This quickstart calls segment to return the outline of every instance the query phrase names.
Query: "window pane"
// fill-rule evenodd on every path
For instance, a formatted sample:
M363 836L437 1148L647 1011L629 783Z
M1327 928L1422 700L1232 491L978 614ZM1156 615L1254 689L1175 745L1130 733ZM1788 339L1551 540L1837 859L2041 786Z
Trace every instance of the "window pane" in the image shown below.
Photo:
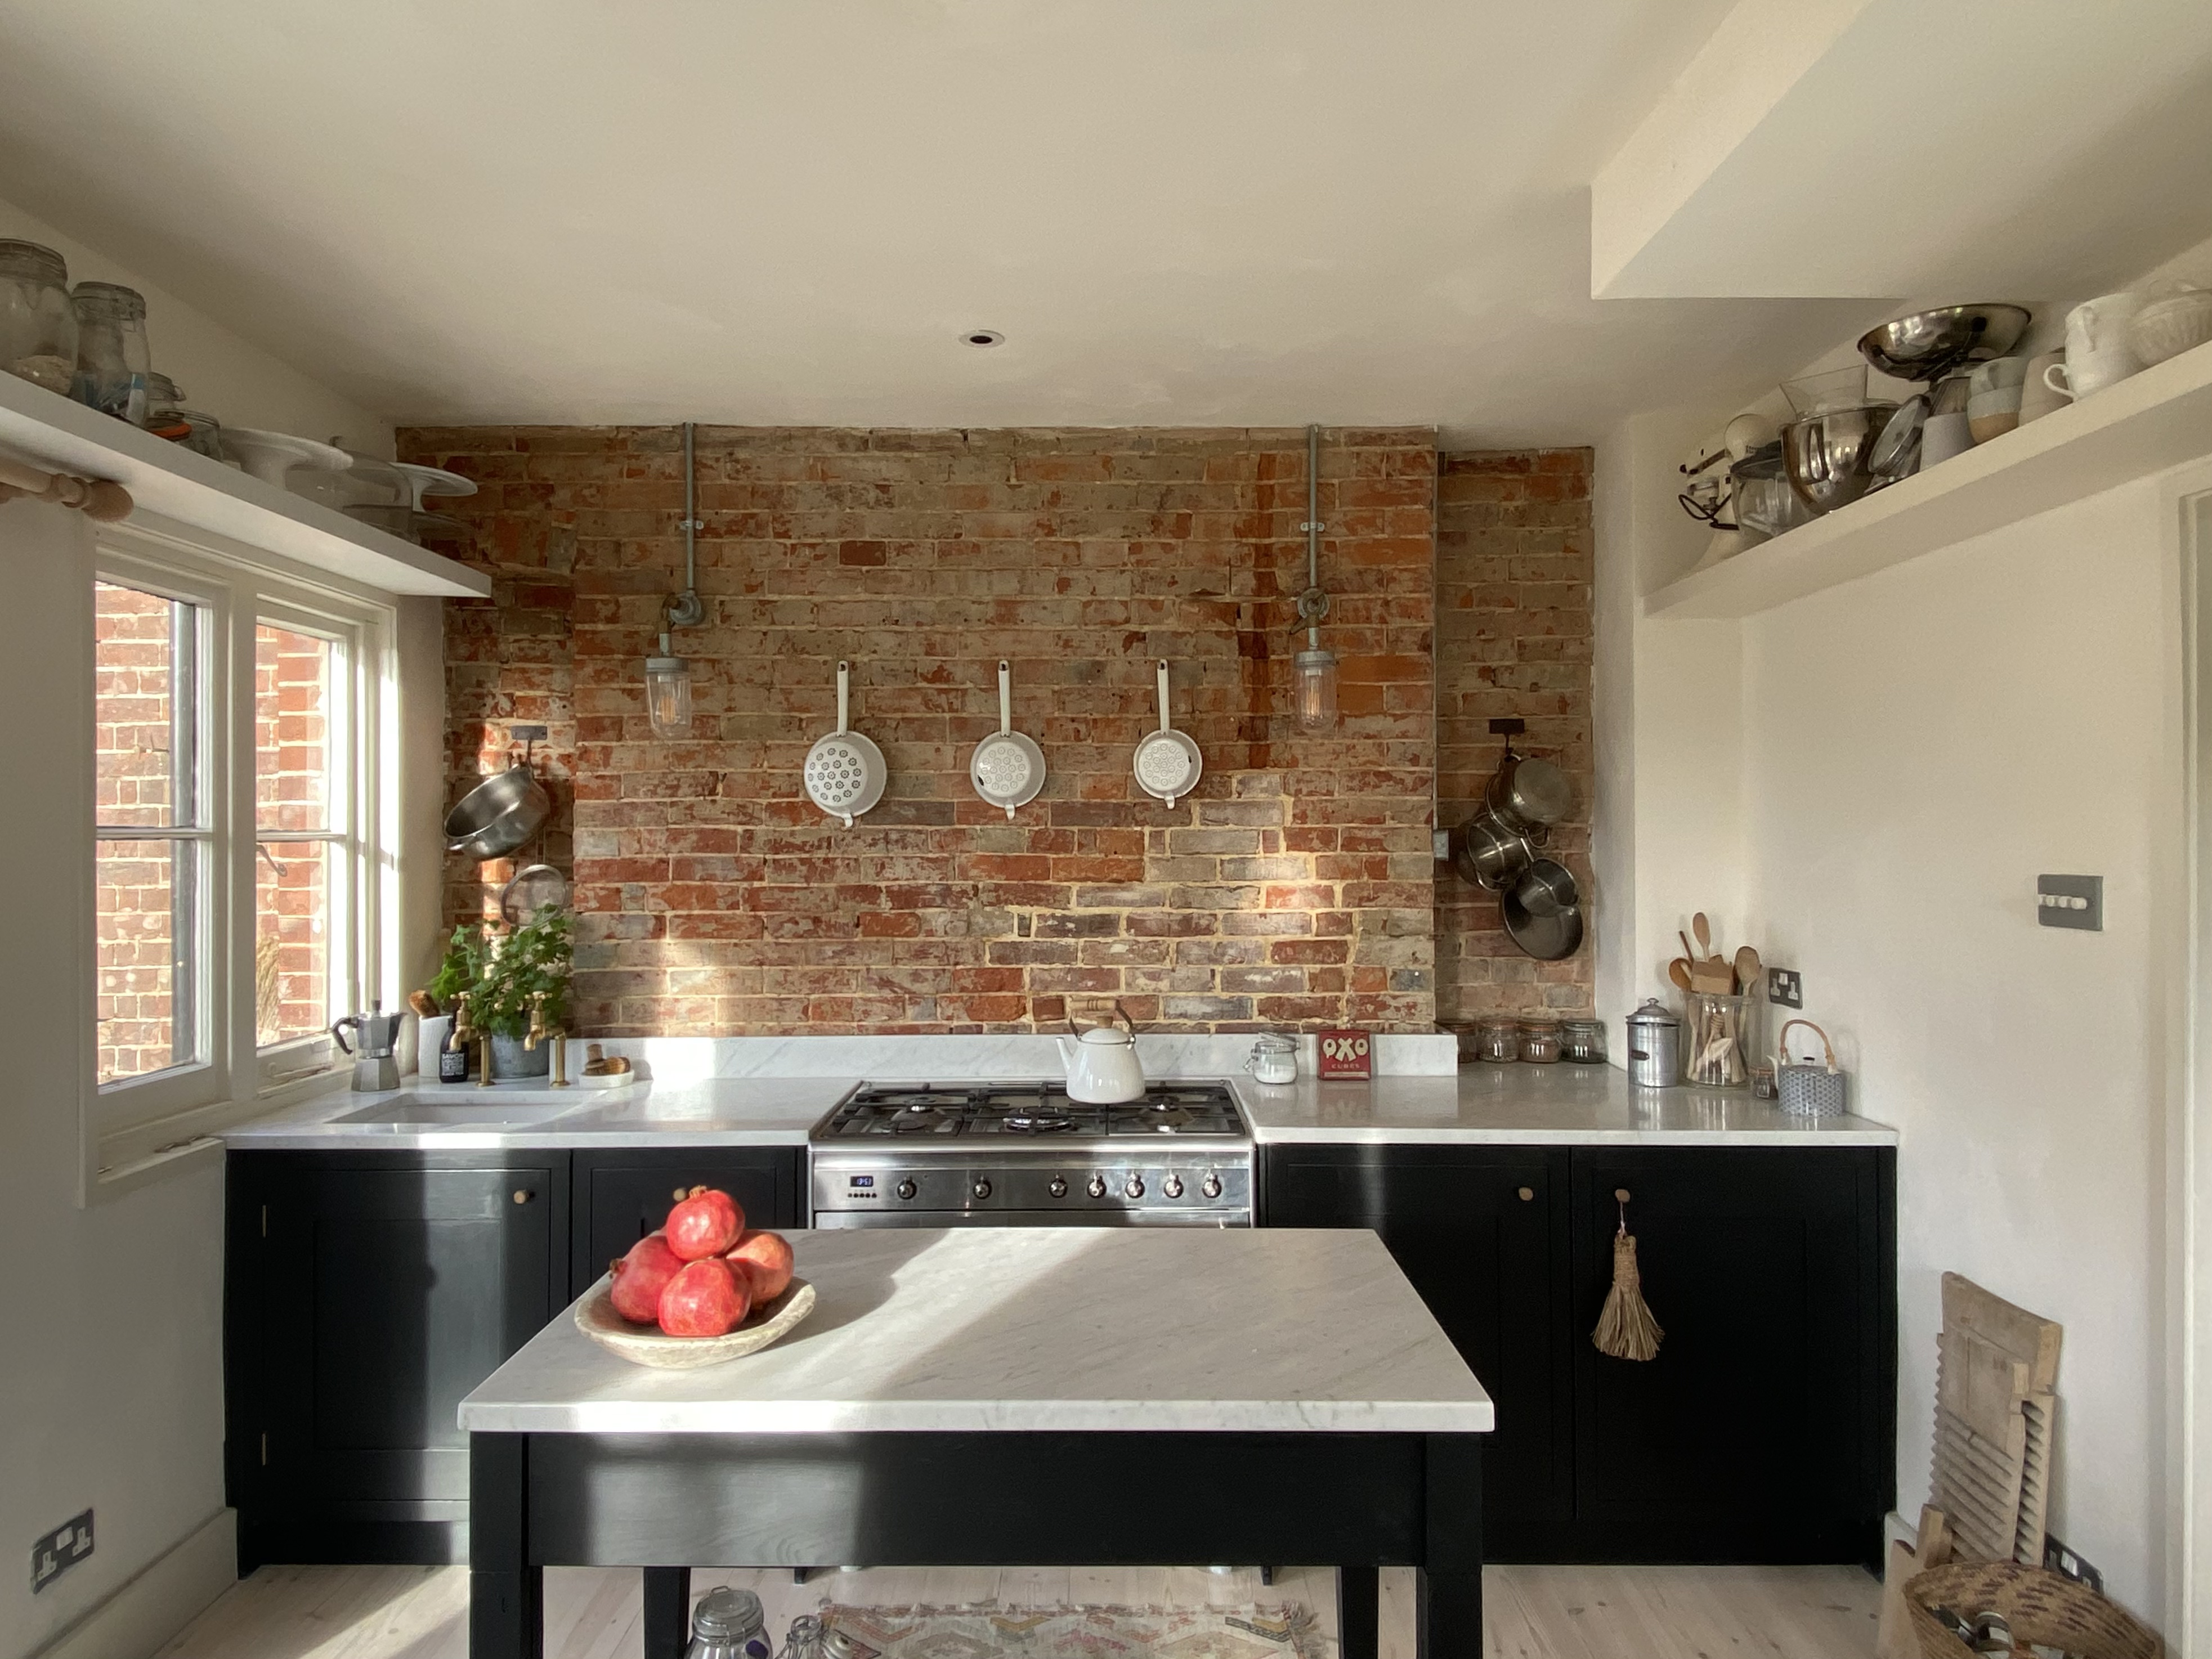
M193 976L184 967L194 959L193 938L198 912L194 891L201 853L197 842L167 841L99 842L96 864L97 1080L101 1085L195 1060L197 1023L189 1004Z
M192 825L196 821L193 783L194 692L197 647L196 607L117 584L95 583L96 822L106 825L152 828Z
M257 626L255 662L257 826L263 830L315 831L330 828L331 747L329 738L331 642L314 636L264 623Z
M329 842L263 841L257 847L257 932L255 957L256 1042L262 1047L324 1032L331 1023Z

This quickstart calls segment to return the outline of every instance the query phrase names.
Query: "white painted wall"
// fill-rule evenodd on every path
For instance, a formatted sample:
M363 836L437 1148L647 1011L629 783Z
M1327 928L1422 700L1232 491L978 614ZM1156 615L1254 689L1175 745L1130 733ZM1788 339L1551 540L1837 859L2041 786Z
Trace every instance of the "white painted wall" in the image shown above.
M2156 1623L2164 1616L2166 984L2182 811L2179 573L2164 540L2159 484L2144 482L1747 620L1743 625L1747 878L1753 934L1771 957L1804 970L1808 1012L1835 1036L1863 1112L1900 1128L1899 1497L1909 1517L1927 1492L1940 1272L1953 1268L2065 1327L2053 1530L2105 1570L2112 1592ZM2038 927L2034 878L2043 871L2102 874L2107 912L2101 934Z
M388 458L395 452L392 422L322 386L173 296L149 277L123 266L23 210L0 199L0 237L36 241L64 255L71 283L93 279L121 283L139 291L147 301L149 340L155 368L170 376L187 394L188 406L212 415L225 425L288 432L322 441L335 437L347 447Z
M8 1056L9 1081L0 1094L0 1255L11 1264L16 1327L0 1351L0 1548L16 1568L0 1576L0 1654L31 1653L222 1509L221 1170L211 1163L86 1210L77 1207L79 1042L86 977L78 896L90 870L78 709L90 696L90 540L78 514L21 501L0 507L0 705L27 715L0 723L0 768L17 781L0 831L0 1051ZM33 1538L89 1505L96 1510L96 1553L33 1598L25 1565Z
M0 1554L17 1565L0 1577L0 1656L33 1654L206 1527L222 1510L222 1174L213 1161L79 1209L78 1072L86 969L77 904L91 859L79 718L91 691L90 539L81 514L21 501L0 506L0 704L20 716L0 723L0 771L17 782L0 829L0 1047L9 1073L0 1096L0 1255L11 1264L22 1323L0 1346ZM155 362L220 419L324 436L339 432L355 447L391 453L391 428L49 227L0 204L0 232L55 246L75 276L127 282L147 295ZM399 976L411 985L436 928L442 689L438 605L402 602L400 725L410 763L403 768ZM162 1601L179 1625L207 1595L221 1554L193 1543L190 1569L139 1580L127 1626L158 1629ZM96 1510L96 1553L34 1598L25 1565L33 1538L89 1505ZM105 1653L112 1629L89 1638Z

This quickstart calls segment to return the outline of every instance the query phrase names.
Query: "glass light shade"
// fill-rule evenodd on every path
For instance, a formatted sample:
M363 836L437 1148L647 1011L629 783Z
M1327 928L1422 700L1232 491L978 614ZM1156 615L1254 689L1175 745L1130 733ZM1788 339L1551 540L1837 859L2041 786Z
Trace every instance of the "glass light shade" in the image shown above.
M1329 651L1316 647L1297 652L1293 662L1293 686L1296 713L1300 727L1316 731L1334 725L1338 714L1336 659Z
M693 711L691 677L687 659L665 654L646 659L646 688L648 715L654 735L669 738L690 734L692 725ZM666 651L666 636L663 635L663 650Z

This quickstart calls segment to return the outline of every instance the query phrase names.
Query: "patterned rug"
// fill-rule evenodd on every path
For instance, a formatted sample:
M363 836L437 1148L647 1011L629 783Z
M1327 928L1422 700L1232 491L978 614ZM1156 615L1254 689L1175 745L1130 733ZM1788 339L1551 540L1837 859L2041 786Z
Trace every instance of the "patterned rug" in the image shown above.
M1249 1604L1201 1607L1095 1606L1052 1608L982 1603L963 1607L852 1607L833 1604L823 1608L823 1621L843 1633L856 1647L856 1659L1325 1659L1326 1643L1307 1607L1293 1603L1266 1607Z

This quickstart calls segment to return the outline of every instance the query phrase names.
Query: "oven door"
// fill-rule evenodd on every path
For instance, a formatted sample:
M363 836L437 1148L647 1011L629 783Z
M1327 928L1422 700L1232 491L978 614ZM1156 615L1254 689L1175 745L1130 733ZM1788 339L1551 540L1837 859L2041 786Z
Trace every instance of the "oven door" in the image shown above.
M1126 1209L1081 1211L981 1210L971 1211L858 1211L816 1208L811 1220L814 1229L901 1228L948 1228L974 1226L1163 1226L1249 1227L1253 1222L1249 1212L1212 1212L1133 1207Z

